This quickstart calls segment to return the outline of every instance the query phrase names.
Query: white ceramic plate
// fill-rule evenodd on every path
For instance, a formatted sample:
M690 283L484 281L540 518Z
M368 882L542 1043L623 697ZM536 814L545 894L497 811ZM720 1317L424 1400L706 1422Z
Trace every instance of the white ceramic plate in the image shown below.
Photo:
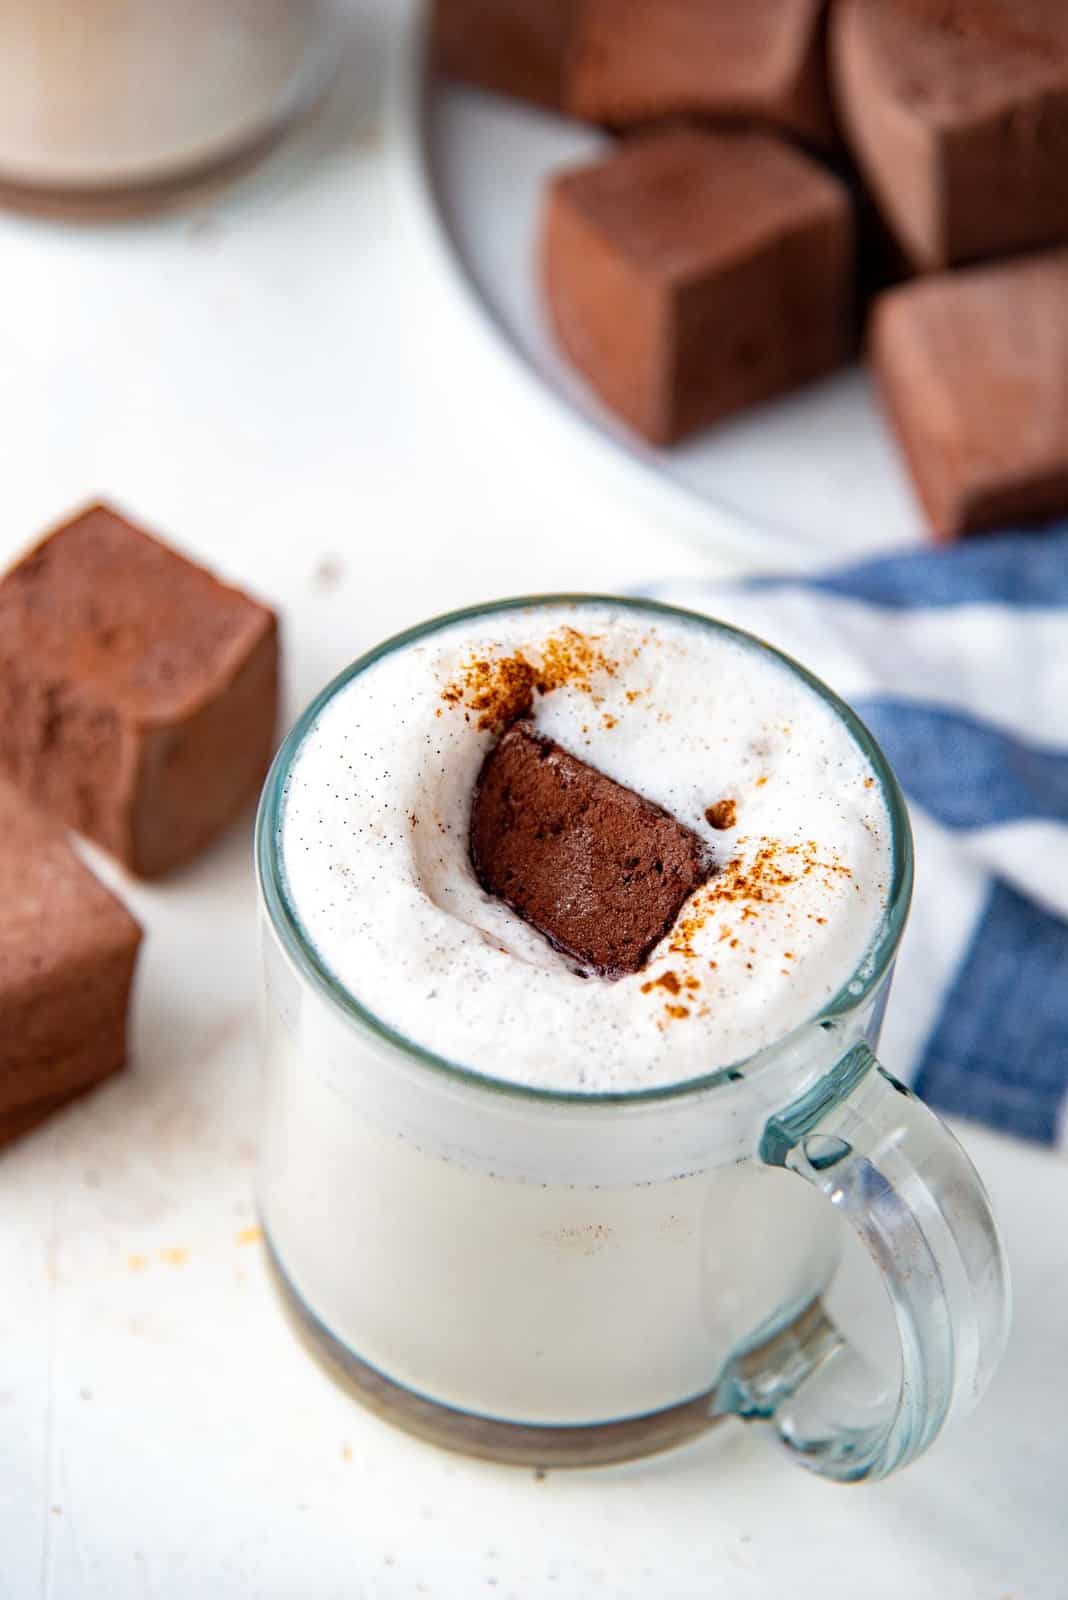
M615 480L618 490L753 566L816 565L920 541L923 520L892 440L879 413L867 373L855 367L707 432L671 452L647 447L613 418L556 352L540 300L536 268L536 239L544 180L552 170L595 153L606 141L598 131L511 101L432 79L425 68L426 4L411 0L409 22L392 78L390 139L402 216L450 323L461 326L471 359L482 359L486 384L499 384L502 402L521 408L524 425L550 430L559 449L581 450L588 468Z

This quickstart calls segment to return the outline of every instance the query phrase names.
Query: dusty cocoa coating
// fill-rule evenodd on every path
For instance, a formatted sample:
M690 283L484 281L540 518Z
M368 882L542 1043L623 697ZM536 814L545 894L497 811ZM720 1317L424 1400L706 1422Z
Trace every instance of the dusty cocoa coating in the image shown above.
M623 127L686 113L724 119L767 122L823 144L833 137L825 66L823 30L825 0L652 0L584 0L576 27L566 87L566 109L572 114Z
M711 858L702 840L663 810L519 723L504 734L483 764L473 799L470 835L471 857L479 881L488 892L501 898L561 951L600 975L615 977L638 971L654 947L672 927L685 900L711 874Z
M561 108L565 98L565 85L575 24L585 0L434 0L432 41L435 64L445 74L490 90L555 109Z
M594 122L629 128L684 112L728 120L766 122L818 143L827 143L833 136L823 47L825 0L654 0L435 0L432 22L433 58L438 69L450 77Z
M542 241L544 285L554 329L564 350L606 404L652 443L669 444L699 427L814 378L849 358L852 338L853 232L850 201L843 186L814 162L772 135L676 127L639 136L598 161L559 175L549 191Z
M1063 0L838 0L831 13L831 63L836 105L850 145L889 222L915 266L930 269L1068 238L1068 9Z
M277 628L273 613L144 532L106 506L92 506L49 535L0 581L0 771L41 807L91 837L142 876L157 875L193 855L248 801L262 779L273 747L277 692Z
M10 786L0 783L0 1070L0 1144L5 1143L121 1067L125 1061L127 1003L141 932L135 920L78 858L62 832L39 816Z
M875 304L871 332L872 359L887 409L905 452L935 535L945 538L1068 510L1068 248L1056 252L927 278L885 293Z

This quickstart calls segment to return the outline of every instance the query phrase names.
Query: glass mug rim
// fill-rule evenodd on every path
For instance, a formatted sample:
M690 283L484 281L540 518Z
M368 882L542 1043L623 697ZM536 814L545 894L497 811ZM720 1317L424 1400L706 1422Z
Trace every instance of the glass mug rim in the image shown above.
M262 790L255 825L255 862L262 900L280 944L303 978L355 1029L453 1082L521 1101L572 1107L646 1104L681 1100L747 1078L816 1027L851 1013L876 992L893 965L910 906L914 873L912 835L905 801L894 772L873 735L853 709L825 683L795 659L758 636L711 616L650 599L591 593L562 592L521 596L454 609L392 635L355 659L324 686L298 718L277 751ZM285 785L303 741L327 705L350 683L386 657L459 623L523 610L596 605L664 617L726 635L777 660L821 698L842 721L873 767L891 824L891 881L881 922L858 967L821 1008L761 1050L703 1074L644 1089L585 1092L529 1086L453 1061L414 1041L382 1019L337 980L310 940L288 895L279 841Z

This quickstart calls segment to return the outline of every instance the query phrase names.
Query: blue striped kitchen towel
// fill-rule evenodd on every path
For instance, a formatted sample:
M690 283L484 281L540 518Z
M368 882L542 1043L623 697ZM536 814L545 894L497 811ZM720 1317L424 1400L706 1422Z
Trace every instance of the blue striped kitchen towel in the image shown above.
M884 1060L933 1105L1045 1143L1068 1146L1068 525L1044 531L984 537L953 548L902 554L807 577L763 578L740 584L693 581L650 586L647 595L721 617L772 642L810 667L856 707L888 755L906 791L917 838L917 883L912 920L904 941L883 1039Z

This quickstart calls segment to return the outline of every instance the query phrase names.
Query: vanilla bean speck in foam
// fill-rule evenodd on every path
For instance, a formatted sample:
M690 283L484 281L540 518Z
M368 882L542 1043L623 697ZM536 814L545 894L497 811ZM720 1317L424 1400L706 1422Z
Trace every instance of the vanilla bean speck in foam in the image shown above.
M585 1092L643 1090L696 1077L746 1057L818 1012L861 965L885 913L891 862L890 825L880 787L868 759L832 706L768 651L684 617L592 602L531 607L464 619L385 654L331 699L304 738L290 773L280 826L280 853L291 905L324 963L361 1004L406 1037L461 1066L528 1086ZM662 809L700 840L710 867L637 971L607 977L558 948L479 881L470 854L472 800L483 765L504 730L522 716L524 728Z

